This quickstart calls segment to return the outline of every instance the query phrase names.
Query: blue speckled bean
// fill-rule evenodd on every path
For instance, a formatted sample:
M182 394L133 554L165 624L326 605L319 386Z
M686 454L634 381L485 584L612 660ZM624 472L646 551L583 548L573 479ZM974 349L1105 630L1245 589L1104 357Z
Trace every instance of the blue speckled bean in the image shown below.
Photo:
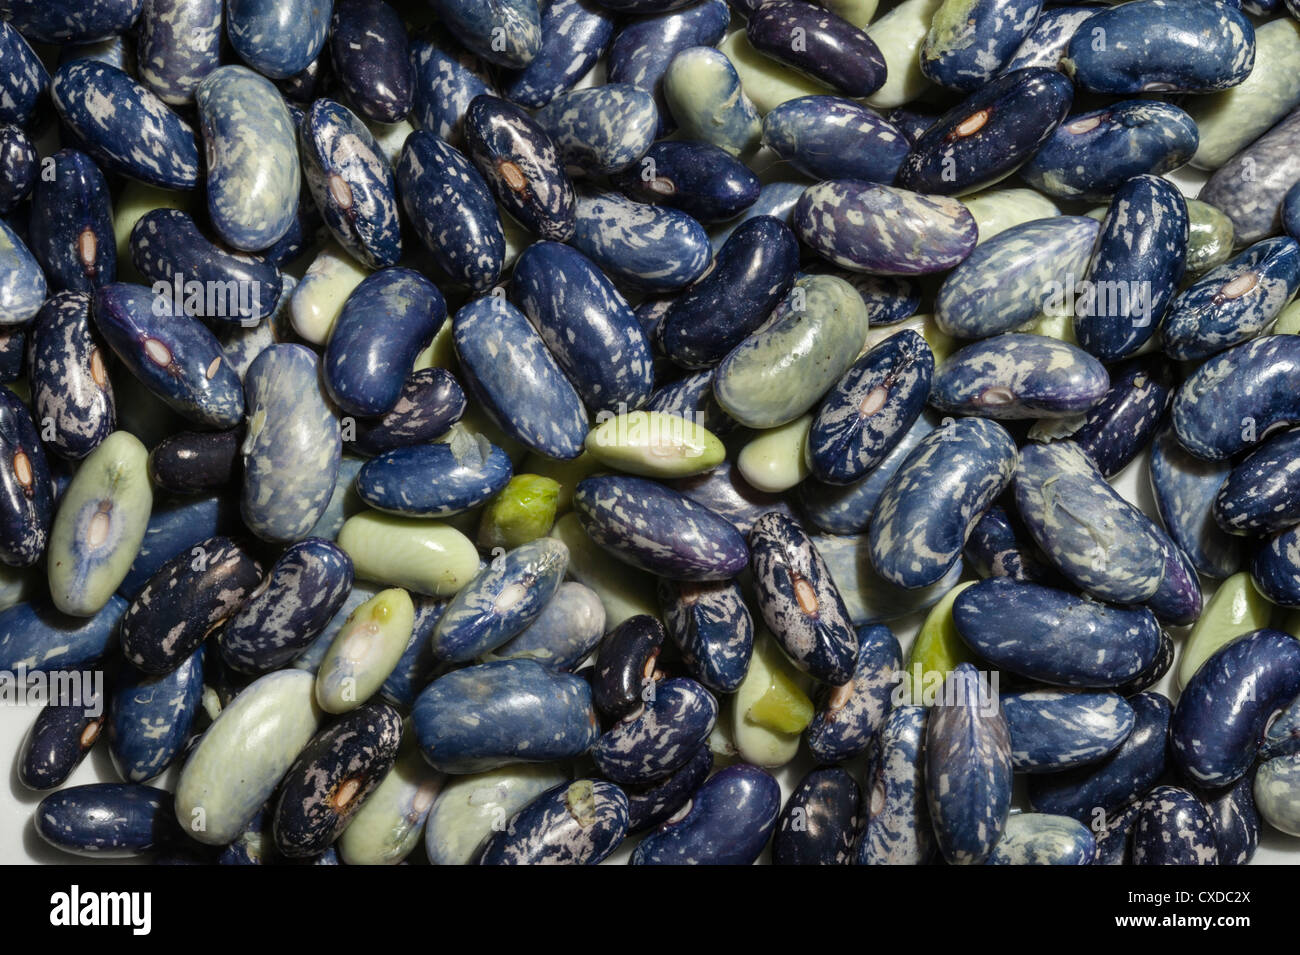
M946 0L938 8L920 49L920 69L927 78L942 86L967 91L978 89L1002 70L1034 28L1043 4L1042 0Z
M667 632L679 649L688 672L712 691L723 693L734 692L747 673L753 649L754 633L753 621L738 584L734 581L700 583L660 580L659 599Z
M780 787L772 776L757 767L744 764L725 768L708 779L695 793L681 818L667 822L644 838L634 851L632 865L665 865L688 864L721 865L748 865L756 861L774 830L781 805Z
M511 817L504 827L489 840L479 860L479 865L597 865L616 849L629 829L629 799L620 787L604 780L581 779L549 789Z
M810 752L820 764L838 763L854 758L867 750L880 729L890 708L892 694L898 682L898 673L902 665L901 651L897 640L889 629L881 624L858 628L858 654L852 677L844 685L819 687L815 703L817 712L803 733Z
M535 0L431 0L431 4L444 24L468 48L486 60L507 68L517 69L527 66L536 56L541 46L542 36L539 7Z
M274 79L289 78L307 68L324 46L330 23L332 0L227 0L226 21L227 34L236 53L257 71Z
M133 667L127 667L115 678L107 727L110 752L119 775L127 782L144 783L162 774L181 754L199 710L204 686L204 647L194 650L179 667L166 675L148 675Z
M113 281L116 274L116 249L108 184L96 163L87 154L65 148L53 154L51 175L39 177L33 192L29 231L31 252L47 273L51 289L85 292Z
M1204 804L1190 791L1174 786L1158 786L1149 793L1143 801L1132 831L1132 861L1134 865L1215 865L1219 862L1214 827L1209 813Z
M576 209L576 224L572 244L598 264L614 278L650 292L677 291L700 278L711 265L713 256L708 235L702 226L689 216L675 209L635 202L615 192L579 196Z
M813 769L804 777L791 795L782 812L773 840L773 865L848 865L853 861L855 839L857 834L860 797L858 784L849 772L839 767Z
M1098 761L1119 747L1133 730L1136 718L1132 707L1116 693L1052 690L1025 690L1008 693L1001 698L1011 737L1014 771L1025 773L1049 773Z
M1213 517L1213 501L1231 470L1229 462L1207 462L1192 456L1180 444L1172 428L1165 427L1156 436L1152 444L1150 463L1151 484L1160 517L1171 538L1187 555L1199 572L1213 578L1225 578L1240 570L1242 559L1241 540L1222 531Z
M459 147L463 138L463 121L471 100L480 95L493 93L491 81L483 64L472 54L464 50L452 38L435 35L412 38L411 47L414 87L412 118L416 126L434 134L451 145Z
M746 36L755 49L797 71L853 97L869 96L884 84L886 72L885 59L872 39L847 21L822 7L799 0L768 0L747 18ZM802 42L792 42L798 36Z
M895 708L886 716L874 741L864 796L862 831L857 844L856 861L857 865L917 865L929 863L935 853L935 837L927 803L924 776L927 711L923 706L903 704Z
M608 84L603 86L561 93L535 114L536 121L553 140L562 161L568 166L593 175L613 175L633 166L652 147L658 123L658 112L652 95L629 84Z
M100 858L120 858L138 855L180 838L173 808L172 794L161 789L129 783L97 783L63 789L48 796L35 808L33 815L36 832L50 845L69 853Z
M554 0L540 12L541 43L536 55L526 67L513 75L504 85L503 92L508 99L527 108L539 108L545 106L561 93L571 89L591 68L604 53L613 39L616 18L609 10L593 0Z

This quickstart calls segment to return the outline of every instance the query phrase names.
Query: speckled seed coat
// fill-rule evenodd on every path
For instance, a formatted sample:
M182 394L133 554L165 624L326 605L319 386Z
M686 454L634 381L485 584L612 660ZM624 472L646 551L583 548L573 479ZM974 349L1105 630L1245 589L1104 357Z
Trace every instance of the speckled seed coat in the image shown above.
M479 860L480 865L596 865L616 849L628 831L629 811L627 795L617 785L603 780L581 779L549 789L511 817L507 825L490 839Z
M839 767L813 769L797 786L784 807L773 838L773 865L847 865L852 863L855 838L857 834L860 796L858 784L847 771Z
M468 49L497 65L512 69L525 67L535 58L541 46L542 36L540 16L537 3L528 0L433 0L432 5L445 25Z
M613 38L615 27L615 15L611 10L587 0L556 0L542 10L540 19L541 41L538 51L528 65L514 75L504 87L503 92L509 100L527 108L541 108L577 83L606 51Z
M987 678L968 663L959 664L944 683L944 704L933 707L926 728L925 755L925 791L939 849L951 864L983 864L998 843L1010 808L1012 767L1010 737L996 692L986 684Z
M1022 450L1015 482L1016 503L1028 530L1048 558L1073 583L1097 598L1122 603L1141 602L1156 593L1164 573L1164 552L1161 543L1134 507L1115 492L1083 451L1072 442L1064 441L1046 445L1029 445Z
M338 838L356 811L379 784L395 760L402 733L402 719L395 708L386 703L370 703L338 719L319 734L302 750L281 786L273 823L276 848L289 858L301 858L320 853Z
M716 692L728 693L735 691L747 672L753 648L754 632L753 622L739 586L735 581L702 583L662 580L659 585L659 598L666 630L678 647L688 671L705 686Z
M46 297L47 287L45 276L40 265L19 236L7 222L0 220L0 326L18 325L24 323L37 313Z
M427 130L456 148L463 143L462 129L464 117L470 102L480 94L492 94L493 88L485 64L452 41L433 36L411 38L411 61L413 68L413 106L411 117L418 129Z
M193 651L173 672L158 676L150 676L133 667L122 668L115 680L107 724L110 753L119 775L128 782L142 783L161 775L182 753L200 708L204 685L204 646Z
M1300 430L1292 430L1278 434L1253 451L1233 469L1214 498L1213 515L1220 526L1232 533L1262 532L1269 533L1283 530L1300 522L1300 496L1292 483L1284 479L1300 468Z
M953 617L962 639L983 658L1004 669L1035 679L1060 685L1102 687L1117 686L1141 673L1154 660L1160 645L1160 628L1149 610L1115 608L1060 590L1001 577L981 581L960 593L953 606Z
M511 304L494 296L482 297L461 308L453 318L452 336L464 383L494 421L513 439L550 458L571 459L580 455L587 430L587 412L575 390L524 315Z
M941 411L1003 419L1061 417L1085 412L1102 400L1109 388L1109 379L1105 366L1077 346L1041 335L1010 333L969 344L951 356L937 369L932 384L930 403Z
M1121 745L1135 726L1135 715L1131 706L1118 694L1101 692L1075 692L1060 690L1024 690L1004 694L1002 701L1011 736L1014 771L1033 773L1052 772L1098 761Z
M0 666L11 672L23 668L30 673L77 669L100 660L116 645L120 621L127 608L127 602L114 595L93 615L74 617L61 613L46 600L19 603L0 613Z
M920 49L920 67L923 74L935 83L954 89L969 91L977 89L993 77L1017 50L1034 28L1043 4L1042 0L946 0L937 10Z
M966 539L982 512L1006 489L1016 469L1017 453L1012 437L996 422L978 418L959 419L934 431L921 440L890 479L877 504L869 532L871 564L884 579L902 588L917 589L939 582L959 560ZM936 513L935 502L946 502Z
M696 681L686 678L671 678L653 684L653 691L640 707L626 716L604 733L592 747L591 756L603 777L620 784L646 784L662 779L686 763L712 731L718 715L718 703L709 691Z
M793 69L854 97L865 97L876 91L885 81L886 67L884 58L873 40L847 21L822 7L799 0L775 0L764 4L747 17L746 36L755 49ZM790 41L796 34L804 39L799 45Z
M992 865L1094 865L1097 853L1096 839L1091 831L1081 823L1068 817L1034 813L1018 813L1008 817L1003 835L985 864Z
M1109 369L1110 389L1104 399L1084 414L1081 425L1070 436L1094 462L1105 477L1113 478L1151 443L1153 435L1164 420L1164 413L1172 396L1174 383L1170 363L1158 355L1146 355L1120 363Z
M1132 861L1134 865L1216 865L1219 861L1212 820L1204 804L1191 791L1173 786L1158 786L1147 795L1137 816L1132 835Z
M852 100L834 96L808 96L789 100L767 113L763 120L763 143L802 173L816 179L853 179L886 183L892 182L899 165L910 148L906 138L890 123Z
M1210 516L1216 495L1231 471L1230 463L1204 461L1191 455L1181 446L1173 429L1167 425L1156 436L1152 444L1150 463L1151 483L1160 517L1170 537L1187 555L1199 572L1215 579L1226 578L1240 569L1242 560L1242 541L1224 532Z
M817 761L824 764L837 763L853 758L866 751L878 732L890 708L892 694L898 683L898 671L902 664L901 651L897 640L887 626L873 625L857 630L859 648L852 678L842 685L820 687L816 695L816 711L804 734L809 750Z
M1219 168L1201 188L1198 198L1224 213L1232 221L1236 245L1255 242L1279 231L1281 209L1285 196L1300 174L1300 109L1292 111L1275 126Z
M700 278L712 262L713 255L707 231L691 217L677 210L633 201L615 192L579 195L576 208L576 224L571 243L615 278L648 291L663 292L679 290Z
M562 161L567 165L595 175L608 175L618 173L636 164L653 144L659 120L654 97L649 93L629 84L608 84L603 86L561 93L535 114L535 120L554 142Z
M716 580L732 578L748 564L749 553L742 535L725 519L658 483L641 478L612 475L587 478L578 484L574 497L574 507L585 530L597 544L627 563L660 576L685 580Z
M52 178L38 177L33 190L28 235L30 250L48 276L50 289L86 292L113 281L116 275L117 257L109 185L97 164L85 153L70 149L62 149L52 155Z
M168 105L184 105L193 101L195 91L205 77L219 66L222 40L223 0L145 0L141 8L137 49L140 79Z
M33 815L36 832L51 845L73 854L103 858L121 858L139 855L180 837L173 814L171 794L161 789L127 783L99 783L66 788L47 796L36 808Z
M935 855L936 843L926 798L924 775L924 750L928 710L922 706L904 704L892 710L885 718L873 743L864 795L862 830L857 843L856 858L857 865L918 865L928 863Z
M490 654L491 659L531 658L555 669L573 671L600 642L605 630L606 613L597 592L576 581L563 582L532 623Z
M226 25L232 47L241 58L260 73L275 79L285 79L306 70L324 46L329 26L332 3L328 0L227 0Z
M104 63L75 59L61 66L51 77L50 94L61 119L75 133L91 155L107 170L162 188L191 189L197 185L199 173L198 147L192 128L168 108L164 102L121 70Z
M301 539L308 534L329 503L341 455L341 435L338 421L326 402L318 377L316 355L301 345L274 345L260 353L246 373L244 385L248 411L247 434L243 448L244 477L240 513L251 531L264 539L285 542Z
M632 865L678 865L682 864L749 865L757 859L774 830L781 805L780 788L775 779L762 769L746 764L729 766L711 777L696 791L684 816L678 820L667 822L644 838L633 851Z
M795 205L792 222L795 232L807 246L834 264L850 270L881 275L915 275L944 271L960 263L976 245L977 231L974 219L964 205L945 196L925 195L888 186L833 179L806 188Z
M131 664L149 674L169 673L186 660L206 637L230 615L261 580L262 569L249 554L229 539L218 537L202 542L190 551L183 552L164 564L134 600L123 619L121 636L124 655Z
M25 567L34 565L44 554L49 537L53 507L54 486L38 431L26 406L18 396L7 387L0 387L0 488L0 562L11 566Z

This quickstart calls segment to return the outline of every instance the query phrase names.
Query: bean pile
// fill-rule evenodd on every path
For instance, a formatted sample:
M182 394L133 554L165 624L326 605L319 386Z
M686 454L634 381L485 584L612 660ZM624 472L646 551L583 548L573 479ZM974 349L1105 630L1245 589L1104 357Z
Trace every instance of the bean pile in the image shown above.
M1272 0L1138 0L1105 7L998 0L607 0L2 0L0 30L0 671L51 689L16 762L41 837L67 852L181 863L599 863L623 846L633 864L901 864L1243 864L1266 828L1300 837L1300 427L1300 101L1300 2ZM63 786L102 734L121 782ZM1152 491L1148 515L1110 482L1136 468ZM786 800L772 770L806 770Z

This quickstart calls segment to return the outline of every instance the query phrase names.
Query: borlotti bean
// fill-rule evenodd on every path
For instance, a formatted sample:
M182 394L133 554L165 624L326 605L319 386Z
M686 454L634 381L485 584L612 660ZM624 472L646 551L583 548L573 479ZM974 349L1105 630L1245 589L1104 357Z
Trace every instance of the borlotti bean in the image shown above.
M1008 0L608 0L0 0L0 670L83 687L33 711L14 766L49 852L229 864L1123 864L1244 864L1300 839L1300 4L1293 0L1139 0L1097 7Z

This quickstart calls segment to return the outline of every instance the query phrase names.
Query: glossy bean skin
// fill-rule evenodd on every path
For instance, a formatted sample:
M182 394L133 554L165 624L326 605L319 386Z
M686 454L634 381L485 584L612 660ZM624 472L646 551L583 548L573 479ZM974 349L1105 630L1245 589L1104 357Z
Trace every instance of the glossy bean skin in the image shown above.
M99 738L108 714L103 686L103 673L86 671L81 676L89 682L89 691L55 696L40 710L19 750L16 768L17 779L28 789L39 791L53 789L62 785L81 763Z
M748 562L749 552L740 533L723 518L658 483L641 478L610 475L588 478L578 484L573 503L584 528L594 541L621 560L659 576L683 580L721 580L735 576Z
M1292 755L1300 751L1300 695L1272 719L1266 730L1261 744L1260 753L1261 760L1267 760L1280 756Z
M634 833L657 827L666 821L682 807L709 775L714 761L713 755L707 743L697 748L682 767L661 780L643 787L623 787L629 802L629 832Z
M410 639L397 663L382 683L378 692L381 697L397 706L410 709L419 693L432 679L439 665L434 655L430 639L433 630L445 609L447 602L422 595L412 595L414 617Z
M1013 331L1056 302L1045 301L1054 289L1062 288L1085 270L1098 232L1098 223L1087 217L1059 216L1021 223L983 242L944 280L935 303L935 322L943 332L961 338L982 338Z
M845 269L877 275L917 275L944 271L960 263L976 245L977 231L975 221L964 205L945 196L920 194L895 187L844 180L829 180L806 188L795 205L792 221L794 231L808 247L829 261Z
M557 670L573 671L600 642L605 630L606 613L598 595L590 588L575 581L562 583L534 621L518 634L488 655L490 659L532 658Z
M409 446L381 453L362 466L356 477L356 491L360 498L376 510L422 517L447 517L476 507L502 490L512 475L510 459L501 449L484 442L480 444L466 436L455 436L448 442Z
M1158 786L1146 796L1136 819L1132 836L1132 860L1134 865L1216 865L1219 861L1213 823L1205 806L1191 791L1173 786Z
M952 611L960 635L971 648L995 665L1030 678L1058 685L1102 688L1119 686L1144 671L1156 657L1160 644L1159 626L1150 611L1113 608L1054 589L1001 577L981 581L960 594Z
M1194 457L1181 446L1173 429L1165 425L1153 439L1150 463L1151 483L1161 520L1171 538L1187 555L1199 572L1209 577L1220 579L1230 576L1240 568L1242 560L1242 543L1238 538L1223 531L1213 517L1215 498L1232 469L1229 461L1211 462Z
M58 68L51 77L50 94L61 119L77 136L83 148L109 172L124 175L161 188L188 190L196 186L199 174L199 153L193 129L152 93L121 70L105 63L74 59ZM106 97L115 105L112 111L103 111L96 106Z
M97 613L75 617L59 611L49 600L41 599L17 604L0 613L0 662L6 670L26 669L28 673L76 669L103 659L115 645L118 626L128 604L118 596L111 596Z
M513 291L519 305L589 409L595 411L640 408L650 397L653 383L649 341L624 299L593 263L574 248L554 243L537 242L523 252L513 268Z
M1002 68L1003 73L1033 66L1056 68L1072 37L1092 15L1099 11L1097 7L1067 6L1042 9L1032 29Z
M260 0L227 0L227 31L233 47L240 57L264 75L277 79L292 77L308 67L323 47L328 33L332 3L313 4L300 0L278 4Z
M489 840L479 860L479 865L597 865L616 849L627 832L629 823L629 799L620 786L601 780L580 779L548 790L511 817L506 826Z
M1280 333L1239 344L1209 359L1183 381L1173 400L1171 419L1179 442L1193 455L1207 461L1223 461L1259 443L1272 429L1300 422L1300 409L1293 384L1300 371L1300 336Z
M731 154L709 143L692 141L662 141L651 146L632 166L612 177L613 184L631 198L644 202L664 204L684 211L701 223L709 224L734 218L754 203L759 196L760 186L757 176Z
M349 295L331 333L323 359L323 378L333 402L345 413L373 417L391 411L400 396L402 386L420 352L427 347L446 319L446 301L433 283L416 271L399 267L378 271L366 277Z
M575 231L571 243L613 277L634 287L653 292L669 292L684 288L702 276L714 260L708 234L698 222L679 210L632 201L616 192L579 195L577 202Z
M553 140L561 159L566 166L592 175L621 175L638 161L652 145L658 122L657 106L651 94L629 84L608 84L603 86L561 93L536 113L535 119Z
M1221 486L1214 500L1213 514L1220 527L1232 534L1257 533L1275 533L1300 523L1300 503L1289 485L1276 479L1279 473L1290 473L1300 452L1300 432L1293 430L1275 435L1250 453L1233 469Z
M934 18L920 48L920 70L925 77L942 86L963 91L977 90L999 72L1033 30L1043 3L1039 0L979 0L968 2L950 0L937 8Z
M587 752L599 736L589 685L580 677L553 671L532 660L506 660L467 667L438 678L419 695L413 709L414 726L425 758L439 771L458 774L476 772L516 763L572 758ZM466 711L466 702L472 698L487 701L473 713Z
M898 642L889 628L881 624L858 628L858 654L852 677L844 685L819 687L815 701L816 711L804 734L809 750L821 765L843 762L867 751L889 712L892 693L897 684L897 675L902 665L902 657Z
M43 63L19 30L6 20L0 27L0 56L6 64L11 64L3 81L4 96L0 97L4 103L0 108L0 122L26 125L36 112L41 94L48 88L49 75Z
M161 789L129 783L97 783L63 789L48 796L36 807L33 816L37 833L52 846L72 854L105 858L124 858L138 855L178 839L180 835L175 820L171 794Z
M341 834L363 801L375 790L394 763L402 733L402 720L396 709L388 703L370 703L339 718L310 741L287 772L274 813L273 826L276 848L289 859L309 857L327 849Z
M204 656L206 648L199 647L172 672L161 675L149 675L133 667L122 668L115 680L107 725L108 743L115 768L123 779L132 783L144 783L159 776L181 755L199 711L204 685Z
M886 71L884 58L873 40L851 24L826 10L800 0L773 0L762 5L747 19L746 36L755 49L795 70L853 97L868 97L884 83ZM797 46L790 41L797 29L804 38L804 44Z
M354 574L351 560L336 544L317 538L309 538L286 548L260 583L228 618L216 636L217 646L225 663L242 672L261 673L288 662L319 635L342 606L350 590Z
M241 433L237 430L214 432L179 432L165 439L150 452L148 468L150 479L159 490L167 494L190 495L224 488L231 483L235 473L235 463L238 457Z
M684 663L692 676L714 692L733 693L747 673L753 649L754 631L753 622L738 585L733 581L702 583L661 580L658 590L666 631L680 650Z
M331 63L351 102L365 118L382 123L397 123L409 113L413 99L408 39L404 25L396 11L381 0L338 0L333 6L330 40Z
M1267 330L1300 286L1300 244L1287 236L1257 242L1235 258L1207 273L1173 300L1160 327L1164 351L1177 360L1200 360L1254 337Z
M256 357L245 376L244 389L249 416L247 435L242 449L244 478L241 495L241 516L251 531L266 540L290 542L306 537L329 504L341 458L341 433L338 421L326 402L318 373L318 361L314 353L302 345L282 344L269 347Z
M1161 545L1164 565L1164 573L1160 584L1155 593L1145 601L1146 605L1163 625L1181 626L1192 624L1200 617L1204 601L1197 572L1189 557L1179 548L1157 523L1147 518L1145 523Z
M462 307L452 319L452 336L465 385L493 421L508 435L527 447L546 456L565 461L580 455L587 431L587 413L578 394L547 349L542 338L519 310L509 303L489 295Z
M352 447L356 452L373 455L398 448L426 443L447 433L465 412L467 405L465 393L454 375L443 368L429 368L413 372L404 382L397 402L388 413L377 418L358 422Z
M1031 775L1027 798L1035 811L1069 816L1090 824L1097 809L1110 814L1145 794L1166 769L1166 744L1172 707L1166 697L1154 692L1143 692L1127 700L1136 715L1133 730L1117 749L1099 762L1057 773Z
M1222 790L1204 793L1201 798L1211 816L1220 865L1244 865L1249 863L1258 845L1261 827L1260 814L1256 806L1254 794L1255 780L1248 774L1232 786Z
M141 548L154 499L147 475L147 453L138 439L126 432L114 431L86 458L62 495L51 530L47 556L47 574L52 602L63 612L80 616L95 616L111 601L111 596L127 575L131 564Z
M652 395L645 410L684 418L697 424L719 437L729 434L739 426L721 407L712 389L716 369L710 368L685 375L658 388ZM705 472L705 476L715 472Z
M938 845L945 858L952 864L983 864L998 842L1010 807L1012 766L1010 735L1000 704L973 666L962 662L948 677L944 686L945 702L932 710L925 732L926 795Z
M1016 469L1017 453L1011 436L994 421L962 418L925 436L892 476L880 496L869 530L871 562L882 577L899 586L917 590L941 580L959 560L963 546L979 516L1007 487ZM934 511L934 501L948 502L937 515Z
M881 494L894 474L924 437L935 429L927 414L922 413L878 464L857 481L847 485L831 485L812 477L800 483L794 491L801 511L817 528L827 533L842 535L860 534L868 529Z
M1300 802L1297 798L1297 792L1300 788L1300 756L1292 755L1272 759L1262 764L1255 776L1255 801L1262 817L1278 830L1293 835L1300 830Z
M38 312L46 297L47 285L41 266L26 247L23 240L8 223L0 218L0 326L11 326L25 323Z
M426 247L432 252L440 267L454 279L477 291L490 287L500 275L504 265L505 239L495 202L482 177L466 157L428 130L416 130L405 142L396 170L397 187L409 219Z
M663 99L662 92L663 77L676 54L691 47L716 45L723 39L732 14L724 0L705 0L684 9L650 15L632 20L616 33L608 55L608 81L614 83L629 83L656 96L660 120L658 135L663 136L673 129L671 113Z
M196 88L220 63L224 3L219 0L205 0L199 3L182 3L175 0L148 0L141 7L137 53L141 80L166 103L174 106L192 103Z
M1199 785L1224 786L1234 783L1247 772L1259 748L1267 720L1277 710L1300 694L1300 642L1285 634L1267 629L1252 632L1217 652L1190 678L1175 708L1170 727L1171 754L1182 771Z
M777 826L773 841L773 864L778 865L851 865L858 823L859 787L851 775L839 767L814 769L802 779L786 803Z
M44 305L31 326L27 375L32 393L32 408L37 420L53 422L53 430L46 445L57 454L74 460L85 458L114 428L116 419L114 396L105 361L106 357L92 332L89 295L66 292L54 296Z
M609 728L593 745L590 755L602 776L621 785L642 785L658 781L685 765L697 748L706 741L717 720L718 704L710 692L694 680L679 677L658 681L643 704Z
M748 156L758 148L762 125L757 109L744 91L737 69L725 53L708 46L699 46L682 50L671 60L663 80L664 97L685 139L709 142L738 157Z
M1237 246L1257 241L1281 231L1282 203L1300 171L1300 155L1296 148L1300 138L1300 110L1293 110L1271 129L1219 168L1200 189L1198 199L1223 212L1232 223Z
M445 781L426 821L424 845L429 861L435 865L467 865L477 861L487 843L504 822L539 796L570 778L568 773L554 765L540 764L517 764L505 769L451 778Z
M496 97L481 95L471 102L465 118L466 152L504 209L542 239L564 242L572 237L575 229L576 199L573 186L560 161L555 144L540 125L518 106Z
M1133 708L1117 694L1050 690L1026 690L1007 694L1002 701L1011 736L1013 766L1016 772L1049 773L1095 762L1119 747L1133 730L1136 720Z
M29 234L30 251L47 273L51 290L87 292L115 280L117 261L116 243L113 236L112 209L108 183L94 160L85 153L72 149L62 149L52 155L52 178L38 177L33 190Z
M329 99L319 99L311 106L299 127L303 174L312 196L330 231L340 244L363 265L376 269L396 264L402 253L402 242L393 170L371 133L362 121L344 106Z
M1096 833L1097 856L1094 865L1125 865L1130 863L1130 839L1132 831L1142 807L1142 800L1138 799L1114 813L1107 819L1103 830Z
M781 806L780 787L765 770L749 765L736 765L724 769L710 778L696 791L684 816L665 823L644 838L634 851L632 865L669 865L689 863L711 865L750 865L757 859L774 829Z
M1093 461L1106 479L1112 478L1126 467L1151 441L1162 421L1173 390L1174 381L1169 364L1157 356L1141 356L1112 367L1109 372L1111 386L1105 397L1085 414L1083 424L1070 436Z
M1074 35L1061 64L1083 91L1121 95L1157 91L1208 92L1229 88L1242 82L1250 73L1255 61L1254 30L1246 16L1228 2L1210 2L1189 8L1169 0L1143 0L1139 5L1108 10L1089 21L1088 29ZM1095 48L1090 41L1098 29L1106 36L1123 39Z
M1106 201L1131 177L1149 174L1157 177L1186 164L1195 152L1199 139L1195 121L1179 107L1159 101L1131 100L1067 117L1040 150L1019 170L1022 179L1053 198Z
M935 373L929 398L932 405L942 411L958 414L980 414L999 419L1058 417L1085 412L1102 400L1109 388L1109 378L1104 365L1078 347L1041 335L1011 333L971 343L950 357Z
M611 720L624 719L639 707L650 683L657 678L656 664L665 636L664 627L657 619L647 614L639 614L625 620L606 634L598 649L591 681L593 704L600 714Z
M541 43L537 53L528 65L510 77L502 91L509 100L527 108L541 108L577 83L606 51L615 33L615 14L592 0L557 0L540 13Z
M858 657L858 640L839 592L815 545L796 522L779 514L770 513L759 518L749 536L751 564L759 608L768 627L796 667L823 682L839 687L853 679Z
M1120 603L1142 602L1156 593L1164 574L1164 548L1143 514L1110 487L1089 457L1076 444L1066 441L1043 445L1028 445L1022 450L1015 482L1016 501L1021 516L1038 545L1068 580L1095 597Z
M568 550L562 542L551 538L541 538L515 548L483 570L453 597L446 607L430 637L431 646L438 659L456 663L469 662L497 648L535 621L559 587L567 566Z
M167 296L172 312L196 318L246 326L255 324L275 312L282 290L282 276L276 267L244 255L231 253L205 238L189 215L179 210L163 208L147 213L133 227L129 243L132 263L158 295ZM219 296L206 289L235 289Z
M436 33L411 38L411 59L413 70L413 106L411 117L417 128L430 132L454 147L460 148L463 142L463 121L471 100L482 94L492 94L494 90L486 65L451 38Z
M924 778L927 709L919 705L901 704L886 715L874 744L869 763L862 817L862 830L856 846L856 865L924 865L933 858L936 848L934 832L929 816Z
M10 566L29 567L39 561L46 549L51 528L53 509L53 483L39 434L28 409L17 395L7 387L0 387L0 458L5 464L0 470L0 561Z
M1252 579L1260 593L1273 603L1288 607L1300 607L1300 563L1297 559L1300 528L1292 527L1264 539L1259 545L1249 567Z
M898 187L930 195L963 195L997 183L1019 169L1046 143L1067 115L1074 92L1069 80L1058 71L1034 66L993 79L939 119L917 139L902 162L895 182Z
M809 431L807 456L814 477L831 484L844 485L857 481L882 464L916 422L929 396L935 360L929 347L920 336L909 330L888 338L860 357L822 401Z
M133 601L122 621L122 646L127 661L147 673L155 675L170 673L184 662L207 636L231 614L261 579L261 568L249 554L229 539L218 537L202 542L191 552L183 553L164 564Z
M1048 565L1014 510L995 503L980 518L973 528L963 552L965 558L981 578L1004 577L1023 582L1051 583L1059 579L1059 575Z
M503 67L517 69L528 65L537 54L542 41L540 16L537 4L524 0L493 0L489 3L478 3L471 0L435 0L433 5L443 23L465 46L484 59Z
M1002 837L987 861L986 865L1093 865L1097 854L1096 839L1090 830L1077 821L1066 817L1034 813L1017 813L1009 817Z
M297 158L296 123L271 81L241 66L226 66L211 72L199 85L195 95L207 158L207 207L213 227L222 240L237 250L256 251L268 248L284 237L295 221L302 184Z
M18 127L11 125L0 125L0 173L3 177L0 181L0 214L8 215L30 195L38 176L38 154L29 137Z
M798 262L798 243L788 227L771 217L758 217L739 227L718 253L712 271L675 300L655 330L655 343L665 355L688 368L702 368L714 365L758 327L792 287Z
M96 290L93 300L94 325L115 354L157 397L184 417L211 428L231 428L239 423L244 411L244 401L239 379L214 335L195 319L174 312L171 301L141 286L115 282Z

